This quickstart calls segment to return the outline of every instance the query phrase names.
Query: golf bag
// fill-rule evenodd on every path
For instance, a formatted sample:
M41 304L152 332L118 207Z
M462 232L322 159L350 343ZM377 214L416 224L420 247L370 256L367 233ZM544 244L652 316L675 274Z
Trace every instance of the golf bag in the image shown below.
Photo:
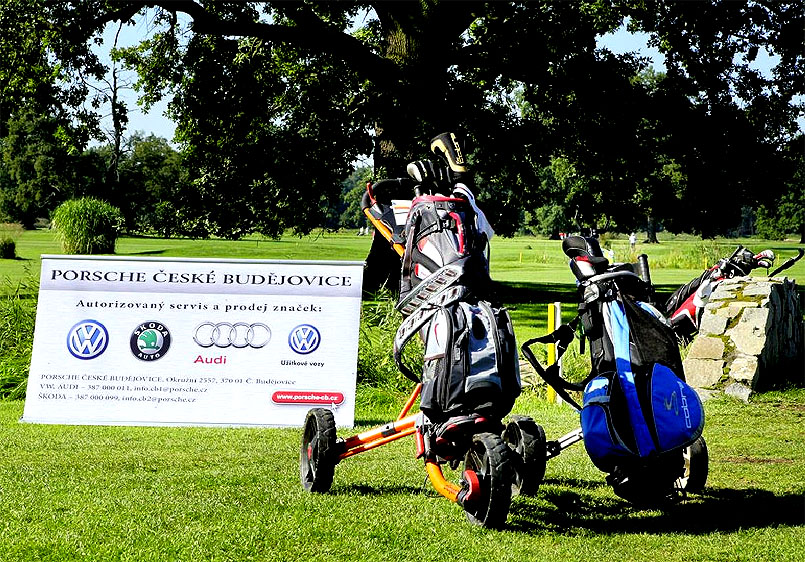
M412 201L404 232L405 248L402 258L399 310L406 316L395 337L394 356L401 371L415 382L420 380L402 361L402 350L415 333L419 333L425 345L420 408L432 423L439 423L458 416L477 415L499 420L509 412L520 391L519 366L513 327L507 311L487 301L491 282L486 254L488 243L486 235L476 227L476 212L469 198L458 194L448 197L437 195L420 195Z
M570 267L577 279L581 302L576 319L553 334L532 341L557 342L560 352L564 351L572 340L575 329L580 326L584 340L588 341L592 367L590 375L580 383L570 383L558 375L558 365L537 369L562 397L579 410L584 444L590 458L597 468L609 474L607 479L617 494L633 502L651 503L669 496L684 468L682 451L701 436L704 423L704 410L698 395L685 381L676 337L668 322L650 302L652 294L646 259L642 255L638 264L610 264L603 256L596 239L571 236L563 240L563 250L570 259ZM582 391L581 406L568 394L571 390ZM532 364L536 361L525 343L523 349Z
M777 257L771 249L764 250L756 254L740 244L733 253L676 290L666 302L664 306L665 314L669 319L676 334L683 340L690 340L698 331L702 313L712 293L722 280L749 275L752 270L759 268L770 269ZM798 249L797 253L767 275L772 277L793 266L805 253L802 249Z
M493 233L466 182L472 183L456 135L445 133L432 139L431 150L440 157L437 161L416 161L408 165L409 179L385 180L375 189L369 186L363 205L365 214L401 257L400 295L397 308L405 317L394 338L394 358L401 372L415 382L422 382L420 408L430 423L439 424L462 417L489 418L498 422L509 412L520 391L519 364L513 327L507 311L491 302L491 283L488 260L489 240ZM403 349L416 333L422 339L425 349L423 370L421 378L403 362ZM410 185L414 194L402 222L404 203L382 195Z

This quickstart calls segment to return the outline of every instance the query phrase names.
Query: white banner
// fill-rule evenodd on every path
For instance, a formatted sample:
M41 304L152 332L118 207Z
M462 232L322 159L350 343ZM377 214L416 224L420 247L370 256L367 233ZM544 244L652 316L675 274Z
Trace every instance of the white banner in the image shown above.
M186 425L287 426L302 425L307 410L316 406L333 408L338 426L353 426L362 274L362 262L168 259L70 256L43 256L32 360L22 421L36 423L123 425Z

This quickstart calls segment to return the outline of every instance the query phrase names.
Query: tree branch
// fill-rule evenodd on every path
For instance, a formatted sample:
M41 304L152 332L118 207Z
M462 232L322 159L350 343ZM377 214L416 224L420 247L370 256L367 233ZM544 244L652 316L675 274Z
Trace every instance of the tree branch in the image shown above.
M361 76L384 87L392 87L401 81L401 72L392 62L374 53L358 39L326 23L308 9L296 20L300 25L293 26L280 25L250 21L227 21L211 13L203 6L194 0L142 0L120 2L121 8L98 17L93 24L98 27L115 20L127 21L144 7L158 7L168 12L186 14L193 19L193 32L200 34L258 38L270 43L283 43L313 52L332 55L344 61Z

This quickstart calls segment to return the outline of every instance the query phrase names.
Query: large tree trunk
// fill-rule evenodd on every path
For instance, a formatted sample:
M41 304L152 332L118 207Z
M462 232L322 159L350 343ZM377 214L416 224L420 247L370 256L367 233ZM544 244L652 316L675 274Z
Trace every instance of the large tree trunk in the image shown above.
M656 221L652 215L647 215L647 225L646 229L647 235L647 243L659 243L657 236L656 227Z
M386 177L406 177L406 165L411 161L429 157L429 139L444 131L440 130L425 130L423 124L440 126L449 114L446 102L446 73L442 63L433 56L442 48L447 48L447 41L443 46L434 45L434 41L444 41L443 34L430 33L420 25L427 20L421 12L422 8L418 3L394 4L388 3L377 10L386 33L387 47L385 56L403 71L399 88L392 92L378 92L376 102L382 109L382 119L375 124L374 168L376 180ZM364 291L370 295L384 285L394 293L399 291L400 258L383 237L375 233L364 271ZM413 193L400 193L399 198L413 198Z

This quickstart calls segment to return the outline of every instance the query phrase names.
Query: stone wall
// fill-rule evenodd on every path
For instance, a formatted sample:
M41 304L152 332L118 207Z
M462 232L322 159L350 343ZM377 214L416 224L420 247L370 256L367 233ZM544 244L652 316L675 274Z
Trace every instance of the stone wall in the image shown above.
M712 294L701 319L699 333L689 347L684 366L687 381L705 396L718 392L724 392L747 401L752 392L773 388L791 380L801 385L805 382L805 364L803 360L803 321L795 283L785 278L742 277L723 281Z

